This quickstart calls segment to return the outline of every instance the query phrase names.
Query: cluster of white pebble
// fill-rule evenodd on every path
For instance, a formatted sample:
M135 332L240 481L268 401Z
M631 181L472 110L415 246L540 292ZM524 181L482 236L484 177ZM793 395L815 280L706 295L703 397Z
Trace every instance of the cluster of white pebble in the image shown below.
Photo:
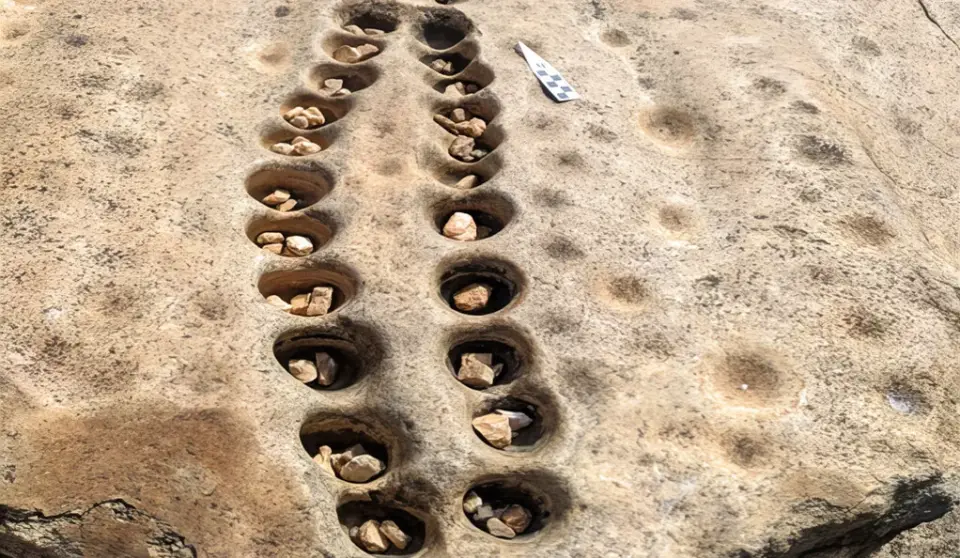
M361 548L371 553L385 553L391 549L391 545L402 551L410 544L411 537L404 533L394 521L390 520L378 521L371 518L358 527L350 528L350 536Z
M297 136L289 142L277 142L271 146L271 150L277 153L284 155L301 156L315 154L322 150L321 146L302 136Z
M382 472L385 468L384 463L374 456L369 454L361 444L355 444L341 453L334 453L330 446L322 445L312 459L329 473L348 482L359 483L367 482Z
M300 129L310 129L317 128L325 124L326 120L323 114L318 107L313 106L309 107L296 106L288 111L283 115L284 119L293 126Z
M285 236L282 232L265 232L258 235L255 242L265 250L278 255L294 257L300 257L310 255L314 250L314 245L309 237L298 235Z

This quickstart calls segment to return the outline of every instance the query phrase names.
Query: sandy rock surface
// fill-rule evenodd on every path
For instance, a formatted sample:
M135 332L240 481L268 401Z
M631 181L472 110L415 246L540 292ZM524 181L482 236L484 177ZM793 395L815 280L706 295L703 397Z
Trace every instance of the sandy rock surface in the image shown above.
M140 1L0 0L0 295L0 555L363 557L349 533L369 521L394 521L410 539L405 553L427 556L734 558L759 557L940 556L955 549L960 437L960 46L960 7L943 0L893 2L628 0L335 2L327 0ZM452 343L507 343L519 353L511 372L485 391L458 382L449 360ZM537 405L539 421L506 453L482 442L470 421L510 396ZM366 485L347 483L310 458L319 446L382 446L386 470ZM459 283L505 277L503 309L481 317L454 312L439 285L455 273L476 274ZM437 232L435 208L493 212L510 206L502 231L481 242L454 243ZM473 489L496 510L516 503L532 513L527 531L508 542L482 531L463 512L463 496ZM520 39L554 65L584 98L559 105L548 98L513 47ZM329 390L312 389L289 374L286 363L327 349L343 366L343 377ZM453 136L432 119L457 107L483 120L466 164L449 156ZM283 258L262 249L246 232L275 230L318 239L310 255ZM322 284L333 289L329 312L308 316L279 307ZM324 126L301 130L282 117L294 106L325 108ZM297 203L283 212L261 201L280 188ZM361 62L335 63L337 48L364 46ZM299 137L315 146L286 156L271 149ZM455 81L479 88L475 94L443 95ZM444 75L429 68L439 57L460 74Z

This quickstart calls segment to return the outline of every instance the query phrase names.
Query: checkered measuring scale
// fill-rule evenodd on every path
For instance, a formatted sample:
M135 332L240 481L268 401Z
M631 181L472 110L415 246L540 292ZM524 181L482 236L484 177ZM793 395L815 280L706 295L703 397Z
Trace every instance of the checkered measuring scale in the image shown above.
M523 56L538 79L556 101L563 102L581 98L568 82L546 61L520 41L514 49Z

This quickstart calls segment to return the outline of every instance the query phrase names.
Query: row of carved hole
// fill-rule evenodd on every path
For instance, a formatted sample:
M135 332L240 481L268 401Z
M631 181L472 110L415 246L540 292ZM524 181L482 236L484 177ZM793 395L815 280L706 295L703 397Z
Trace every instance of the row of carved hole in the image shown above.
M442 304L463 315L478 316L488 316L506 310L518 302L525 284L520 273L514 265L503 260L476 256L458 257L441 265L436 276L437 294ZM290 305L294 297L311 293L316 288L332 288L332 303L323 315L329 315L343 309L357 296L359 283L354 272L344 265L335 263L319 263L307 269L283 270L271 271L263 274L258 282L258 288L264 298L274 300L278 298ZM485 284L490 290L487 302L482 308L471 310L455 303L455 297L461 290L475 284Z
M540 475L533 473L518 480L515 474L508 477L489 477L476 481L464 494L463 499L469 494L475 494L495 507L517 504L530 511L531 519L529 527L515 541L531 540L546 527L553 517L561 515L564 511L565 494L556 499L536 485ZM431 542L436 524L426 512L394 502L383 503L361 499L349 499L341 502L337 509L338 520L346 534L368 521L392 521L411 539L403 550L392 547L384 555L411 555L417 553ZM485 534L492 537L465 513L465 520ZM457 503L457 507L463 507L462 501Z

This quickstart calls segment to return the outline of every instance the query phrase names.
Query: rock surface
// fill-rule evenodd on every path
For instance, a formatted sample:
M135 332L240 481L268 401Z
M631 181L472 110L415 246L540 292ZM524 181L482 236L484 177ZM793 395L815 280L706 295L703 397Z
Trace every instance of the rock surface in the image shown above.
M200 556L364 556L340 527L338 480L319 476L298 438L307 419L363 415L404 449L397 476L385 475L377 485L432 520L425 556L635 557L668 558L793 557L843 551L844 541L863 537L908 557L955 541L925 509L945 515L933 488L949 495L957 483L960 379L960 228L958 104L960 13L946 0L916 2L615 0L531 2L401 2L400 24L382 53L357 66L340 66L329 56L328 39L341 40L345 2L21 0L0 2L0 229L0 292L0 506L51 521L4 512L0 538L40 555L148 556L177 535ZM330 192L315 207L340 219L334 241L309 263L342 265L356 277L358 293L336 318L294 318L271 306L258 293L262 272L307 264L258 252L244 233L252 218L274 211L257 199L275 188L303 187L330 172ZM469 423L477 397L445 371L446 340L475 329L494 329L524 352L524 365L504 390L532 390L546 403L549 437L538 451L504 457L476 442ZM548 495L554 514L530 542L511 544L460 525L459 500L479 479L513 472ZM346 392L320 393L290 380L271 349L281 334L319 331L347 335L377 359ZM518 302L492 318L456 316L438 298L437 274L460 256L503 260L521 273ZM280 121L280 104L326 77L346 77L353 109L331 126L330 149L298 160L264 148L296 133ZM483 194L506 195L515 207L512 225L488 242L457 246L437 235L427 214L437 200ZM440 100L490 105L494 95L504 139L493 153L467 166L447 155L451 136L430 120ZM480 50L463 78L437 74L419 59L427 49L411 32L419 8L459 10L478 28L455 51ZM522 38L568 79L584 99L560 105L548 99L512 46ZM474 97L444 98L433 87L452 78L486 83ZM475 172L486 180L474 190L458 191L442 183ZM314 283L271 285L285 297Z

